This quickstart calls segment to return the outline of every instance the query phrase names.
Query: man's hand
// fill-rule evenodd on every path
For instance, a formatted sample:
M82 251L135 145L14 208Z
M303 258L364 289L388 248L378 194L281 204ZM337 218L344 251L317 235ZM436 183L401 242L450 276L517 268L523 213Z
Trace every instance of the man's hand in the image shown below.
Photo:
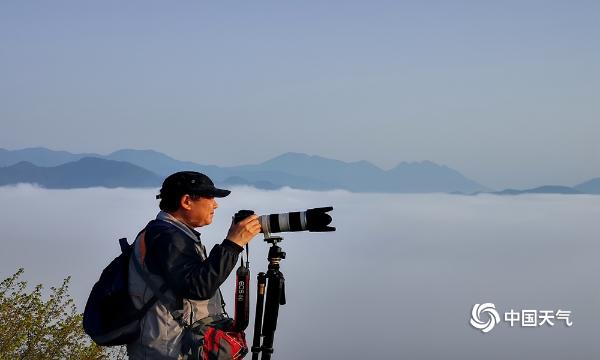
M227 239L235 243L240 246L244 246L251 241L253 237L260 233L261 227L257 215L252 215L237 223L238 224L234 223L232 218L232 223L228 232Z

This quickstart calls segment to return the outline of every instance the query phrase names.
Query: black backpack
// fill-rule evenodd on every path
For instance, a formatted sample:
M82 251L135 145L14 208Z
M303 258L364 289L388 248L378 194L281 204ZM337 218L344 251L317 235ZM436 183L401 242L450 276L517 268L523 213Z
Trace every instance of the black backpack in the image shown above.
M158 300L154 296L141 309L137 309L134 305L128 291L128 283L129 261L133 253L133 244L128 244L127 238L120 238L119 242L121 249L121 254L113 260L103 271L99 279L93 287L85 307L83 319L83 328L96 344L103 346L113 346L131 343L138 339L141 329L140 322L147 310Z

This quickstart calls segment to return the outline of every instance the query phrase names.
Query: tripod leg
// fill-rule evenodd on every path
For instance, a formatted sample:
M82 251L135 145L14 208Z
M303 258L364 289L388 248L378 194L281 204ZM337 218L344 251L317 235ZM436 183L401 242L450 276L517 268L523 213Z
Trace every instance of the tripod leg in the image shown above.
M265 311L263 323L263 334L264 336L262 348L262 360L270 360L273 352L274 334L276 329L279 309L280 305L285 304L284 283L284 278L282 273L278 270L268 270L267 275L268 281L266 298Z
M265 292L267 278L264 272L260 272L257 276L257 297L255 319L254 327L253 342L251 350L253 354L252 355L252 360L258 360L259 354L261 350L261 342L263 315Z

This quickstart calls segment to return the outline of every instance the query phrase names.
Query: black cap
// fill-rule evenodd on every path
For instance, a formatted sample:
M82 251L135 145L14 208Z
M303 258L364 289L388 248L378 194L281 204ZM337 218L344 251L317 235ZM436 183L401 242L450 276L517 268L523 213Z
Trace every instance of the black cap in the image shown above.
M174 196L175 197L179 197L186 194L191 195L195 195L211 197L224 197L230 194L230 190L220 189L215 187L211 179L207 176L201 173L192 171L183 171L172 174L165 179L160 190L160 194L155 197L158 199Z

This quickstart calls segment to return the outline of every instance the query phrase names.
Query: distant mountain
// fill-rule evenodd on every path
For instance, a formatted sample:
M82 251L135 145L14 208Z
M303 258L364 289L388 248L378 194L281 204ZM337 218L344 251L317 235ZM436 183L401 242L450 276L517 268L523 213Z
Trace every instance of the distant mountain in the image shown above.
M152 150L143 150L123 149L112 153L103 157L103 158L112 160L125 161L149 170L164 177L175 172L184 170L197 171L204 173L214 178L222 179L229 175L229 174L219 167L214 165L202 165L187 161L180 161L159 152Z
M232 185L246 185L266 189L274 189L286 186L300 189L317 190L343 189L355 192L455 192L470 193L490 190L482 185L465 177L455 170L429 161L408 163L402 163L387 172L366 161L347 162L299 153L286 153L259 164L227 167L200 164L177 160L162 153L151 150L138 150L124 149L105 155L92 154L94 158L128 163L144 169L162 178L174 172L184 170L193 170L205 173L214 179L216 183ZM91 154L75 154L63 151L55 151L42 148L35 148L11 151L0 149L0 164L13 165L23 160L38 166L49 166L66 165L89 156ZM125 182L123 186L137 186L132 182ZM144 181L139 186L146 186Z
M600 178L595 178L575 186L575 189L584 193L595 194L600 194Z
M342 161L298 153L289 152L259 164L234 167L228 169L245 177L252 176L251 174L260 174L260 176L278 174L287 174L297 177L298 185L305 183L307 188L316 190L341 189L364 192L373 191L383 191L383 187L379 184L385 175L384 171L365 161L347 163ZM374 185L378 189L373 189Z
M79 160L85 157L89 157L128 162L132 164L146 169L156 174L166 176L176 171L189 170L199 171L208 174L213 177L224 178L229 175L223 172L219 167L212 165L200 165L192 162L180 161L159 152L152 150L139 150L127 149L119 150L107 155L96 154L92 153L72 153L65 151L57 151L39 147L19 150L12 150L0 149L0 166L10 166L22 161L26 161L38 166L55 166Z
M106 156L105 158L124 161L143 167L156 173L165 176L177 171L188 170L198 171L209 175L216 183L232 185L245 185L263 189L274 189L286 186L297 188L315 190L324 190L336 188L335 186L309 177L298 176L281 171L273 171L267 168L255 167L246 168L246 166L222 167L211 165L203 165L190 162L179 161L161 153L151 150L131 150L130 149L117 151Z
M88 156L93 156L100 157L93 154L75 154L65 151L55 151L40 147L30 148L18 150L12 150L0 149L0 166L8 166L16 164L23 161L28 162L34 165L47 167L60 165L69 162L75 161Z
M127 149L119 150L107 155L91 154L80 154L37 147L19 150L0 149L0 166L15 165L24 161L30 163L3 170L4 183L10 183L17 178L22 179L24 173L31 175L38 171L26 166L55 167L78 161L84 158L92 158L124 162L152 173L155 182L176 171L191 170L202 172L210 176L216 183L229 186L238 185L245 185L263 189L276 189L286 186L299 189L316 190L342 189L354 192L420 193L439 192L459 194L474 194L491 191L483 185L466 177L454 169L428 161L414 162L402 162L392 169L384 170L366 161L348 162L300 153L288 152L258 164L224 167L178 160L157 151ZM600 178L595 178L573 187L561 186L542 186L526 190L508 189L492 193L504 195L513 195L529 193L575 194L579 193L600 194ZM145 180L133 181L121 173L123 186L133 187L146 186ZM65 183L63 187L72 186Z
M389 171L387 177L387 189L396 192L411 192L415 193L432 192L454 192L471 193L481 191L490 191L488 188L472 180L467 178L457 171L446 166L436 164L430 161L408 163L404 162Z
M428 161L408 163L401 163L393 169L386 171L366 161L348 162L303 154L290 152L259 164L236 167L236 172L245 177L249 172L265 170L290 174L320 182L312 184L311 188L320 189L343 189L356 192L462 192L467 193L490 190L484 186L465 177L455 170Z
M582 194L582 192L575 189L571 187L563 186L549 185L524 190L508 189L494 193L492 194L505 195L510 195L533 194Z
M6 167L0 168L0 185L5 185L21 183L33 183L46 188L57 189L62 189L96 187L159 187L162 181L161 177L145 169L129 163L90 157L85 157L76 161L56 166L46 167L41 167L28 162L22 162Z

